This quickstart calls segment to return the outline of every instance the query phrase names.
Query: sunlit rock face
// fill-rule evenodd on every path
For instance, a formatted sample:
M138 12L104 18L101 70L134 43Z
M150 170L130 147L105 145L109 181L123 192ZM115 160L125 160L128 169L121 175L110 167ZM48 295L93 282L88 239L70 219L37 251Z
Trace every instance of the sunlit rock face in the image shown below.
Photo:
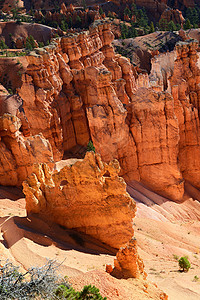
M100 155L93 152L88 152L83 160L79 160L69 167L67 165L58 172L52 173L46 164L40 164L35 166L35 171L23 184L23 188L26 198L26 207L28 215L34 214L38 214L43 218L74 230L87 234L104 243L112 247L117 249L126 243L133 235L133 230L132 219L135 215L136 207L135 203L126 191L126 185L124 179L118 176L120 169L118 161L114 160L108 164L102 162Z
M152 61L152 70L149 76L142 73L138 75L136 70L127 58L115 53L111 44L114 38L109 23L98 21L91 26L90 30L53 39L50 45L43 48L36 49L12 66L22 64L23 69L17 89L19 101L14 101L14 108L10 107L11 100L6 93L1 94L1 114L6 113L17 116L21 121L20 134L26 138L36 136L41 133L50 145L53 155L49 161L62 159L64 152L73 152L74 147L86 147L89 141L92 140L97 152L101 154L103 161L108 162L117 158L121 167L120 175L127 181L132 180L140 181L156 192L175 201L181 200L184 193L184 179L199 187L198 157L199 149L199 72L197 50L197 43L193 41L187 41L179 43L173 52L155 56Z

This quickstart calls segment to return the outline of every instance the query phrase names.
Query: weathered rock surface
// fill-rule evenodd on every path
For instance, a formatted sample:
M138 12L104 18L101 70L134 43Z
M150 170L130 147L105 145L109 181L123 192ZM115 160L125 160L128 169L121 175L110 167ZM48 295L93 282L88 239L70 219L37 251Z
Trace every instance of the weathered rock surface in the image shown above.
M125 121L127 113L122 104L128 103L136 86L135 78L132 70L132 66L128 59L120 57L114 53L111 43L114 37L110 30L110 25L106 23L99 24L91 27L89 32L84 32L78 35L67 36L57 40L52 44L44 49L38 50L27 58L28 65L26 71L22 76L22 86L17 90L23 101L23 108L29 123L31 134L43 133L44 137L48 139L51 144L53 151L55 160L61 159L63 152L68 150L77 145L86 146L89 140L92 139L97 151L102 155L102 159L108 162L114 158L118 159L122 168L122 174L128 179L139 179L137 168L137 160L134 141L129 133L129 129Z
M128 106L131 111L130 116L130 129L136 145L138 162L138 167L140 176L140 180L158 193L167 195L169 198L177 201L182 198L184 192L183 179L178 167L177 162L178 151L179 133L178 121L174 113L173 98L169 93L160 92L156 92L149 88L140 88L135 94L132 103Z
M164 196L179 202L184 194L184 179L199 187L199 179L200 173L198 165L199 149L199 70L196 42L189 42L179 43L175 52L163 54L154 57L152 63L152 71L149 77L147 73L141 72L137 74L137 68L133 67L128 59L114 53L111 43L114 37L110 29L110 24L98 21L90 27L90 31L85 31L79 34L70 34L60 38L54 39L50 45L30 53L22 62L24 69L20 79L21 85L16 89L20 97L20 105L16 104L15 115L20 118L22 125L21 130L26 137L41 134L51 143L54 160L59 161L63 156L64 152L69 152L78 147L86 148L88 141L92 140L97 152L101 154L103 161L108 162L114 159L118 159L121 167L120 175L127 181L132 180L141 181L151 189ZM11 100L7 101L8 96L1 94L1 113L13 113L9 107Z
M26 196L26 207L28 215L35 213L40 214L42 217L57 223L70 229L74 229L89 235L114 248L118 248L125 244L133 235L132 219L135 215L135 203L132 199L126 192L126 185L123 179L118 176L120 169L118 161L114 160L108 164L103 163L100 156L91 152L87 152L84 160L80 160L71 166L66 166L59 171L52 173L45 163L35 166L35 171L23 184L23 190Z
M200 134L200 127L199 123L200 111L200 89L199 85L200 81L200 70L197 64L198 59L197 54L198 42L194 40L195 41L184 42L177 44L176 48L177 54L177 58L175 62L173 74L170 79L170 82L174 99L174 109L179 125L179 152L178 156L180 169L184 178L196 187L200 188L200 139L199 141Z
M0 145L0 184L3 185L13 185L11 186L21 185L24 180L32 173L34 164L40 162L46 162L51 168L53 165L53 157L51 147L48 141L44 138L42 134L33 136L25 137L20 131L22 124L19 118L10 114L4 114L0 118L0 138L1 136Z
M114 261L114 268L112 272L111 271L111 275L117 278L122 278L126 279L131 278L138 278L142 275L145 280L146 278L146 274L144 271L144 265L138 254L137 247L137 243L136 239L132 238L126 245L125 247L121 247L117 253L116 258Z

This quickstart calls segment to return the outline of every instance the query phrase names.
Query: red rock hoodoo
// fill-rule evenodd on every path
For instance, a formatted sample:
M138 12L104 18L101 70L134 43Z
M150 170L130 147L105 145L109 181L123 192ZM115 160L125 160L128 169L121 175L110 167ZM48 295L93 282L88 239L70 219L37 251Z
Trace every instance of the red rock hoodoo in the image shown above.
M118 161L114 160L108 164L103 163L100 156L92 152L88 152L83 160L79 160L69 167L67 165L58 172L52 173L49 169L46 164L35 165L35 172L23 183L24 191L26 198L26 208L29 215L35 213L39 214L44 218L71 229L87 234L104 243L114 248L118 248L126 243L133 235L132 219L135 215L135 203L131 197L126 192L126 185L123 179L118 176L120 169Z

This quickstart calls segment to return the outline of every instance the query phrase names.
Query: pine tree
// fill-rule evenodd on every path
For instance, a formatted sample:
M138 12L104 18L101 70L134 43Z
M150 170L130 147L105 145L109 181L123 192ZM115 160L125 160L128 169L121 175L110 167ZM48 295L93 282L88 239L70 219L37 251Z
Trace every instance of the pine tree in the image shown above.
M189 19L186 19L186 21L183 27L184 27L184 30L191 29L192 27L192 26Z
M172 31L172 32L177 30L176 26L173 21L170 21L168 24L168 29L167 27L168 31Z
M156 32L155 31L154 23L152 21L150 24L150 33Z
M166 31L167 29L167 25L168 25L166 20L164 19L160 19L159 24L160 31L161 30Z

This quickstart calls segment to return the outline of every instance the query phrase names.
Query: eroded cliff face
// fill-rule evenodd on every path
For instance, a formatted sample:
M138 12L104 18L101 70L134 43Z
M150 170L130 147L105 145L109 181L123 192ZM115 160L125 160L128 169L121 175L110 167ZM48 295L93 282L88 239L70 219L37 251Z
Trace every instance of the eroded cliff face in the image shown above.
M22 123L19 118L10 114L4 114L0 118L0 132L1 136L0 145L0 183L3 185L9 185L14 186L21 185L24 180L32 173L34 164L39 162L46 162L51 168L54 164L52 150L49 142L44 138L42 134L37 134L39 135L25 137L20 131L20 128L22 128Z
M110 24L105 22L95 22L90 29L79 34L73 34L56 39L48 46L30 53L26 58L25 70L21 77L21 85L17 90L21 100L23 113L16 109L16 113L23 125L23 135L34 136L42 133L45 139L51 144L54 160L58 161L63 157L63 153L71 151L75 146L86 147L88 141L92 140L97 152L101 154L103 161L108 162L114 159L118 159L121 167L121 174L126 181L133 180L140 181L156 192L175 201L180 201L184 193L184 182L185 178L199 188L199 172L198 168L199 146L199 70L197 62L197 43L192 41L181 43L177 46L175 52L155 57L152 63L152 72L149 78L146 74L140 73L139 75L128 59L114 53L111 43L114 37L110 29ZM1 184L8 184L5 179Z
M200 171L199 167L200 163L200 139L199 141L200 133L199 121L200 113L199 111L200 107L200 89L199 85L200 81L200 70L197 64L198 57L197 54L198 42L196 41L178 43L176 47L177 57L175 62L173 74L170 78L170 82L174 101L174 109L179 125L179 150L178 157L180 169L184 178L196 187L200 188Z
M131 197L126 192L126 185L124 179L118 176L120 169L119 163L116 159L108 164L103 163L99 154L92 152L88 152L83 160L78 160L72 165L66 166L59 171L52 173L46 164L40 164L35 166L35 172L23 183L24 191L26 198L26 207L28 215L35 213L40 214L42 217L61 225L69 229L74 229L89 235L102 242L114 248L118 248L125 244L133 235L132 219L135 215L136 207L135 203Z
M141 181L158 193L167 195L171 199L178 200L182 198L184 192L183 179L177 163L179 136L179 128L177 119L174 112L174 103L173 98L170 93L164 92L159 92L155 91L151 88L141 88L136 91L132 103L128 106L131 108L130 119L130 129L136 145L138 162L138 168Z
M23 107L30 126L31 134L43 133L44 137L48 139L52 147L55 161L61 159L63 152L68 150L77 145L86 146L89 140L92 139L97 151L102 155L103 160L108 161L114 158L119 159L122 170L122 174L129 178L139 179L139 175L137 169L137 158L134 140L129 133L129 128L126 122L127 111L122 105L129 102L136 87L135 78L133 74L133 67L127 59L115 54L111 43L114 37L110 30L110 25L106 23L90 27L90 32L84 32L80 34L68 36L57 40L44 50L37 50L31 55L27 57L28 65L25 73L22 77L22 86L17 90L23 101Z

